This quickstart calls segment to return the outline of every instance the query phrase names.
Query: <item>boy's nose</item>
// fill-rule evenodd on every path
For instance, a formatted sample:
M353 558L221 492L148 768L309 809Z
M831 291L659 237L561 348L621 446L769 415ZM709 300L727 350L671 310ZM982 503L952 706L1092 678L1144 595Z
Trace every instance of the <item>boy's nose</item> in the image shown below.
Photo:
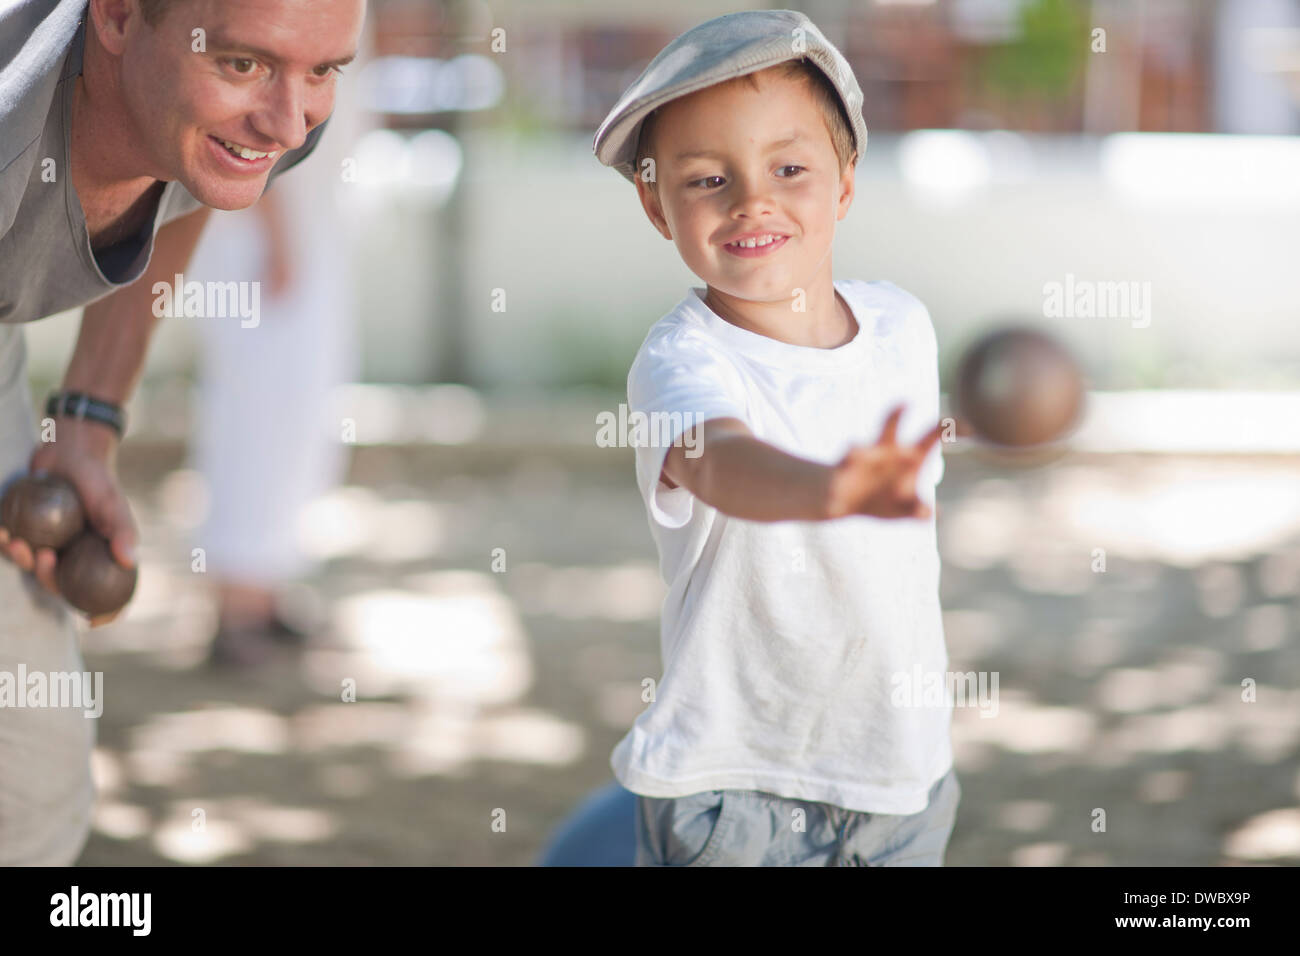
M771 212L773 207L773 197L767 183L761 180L747 182L738 180L732 207L732 216L752 217Z

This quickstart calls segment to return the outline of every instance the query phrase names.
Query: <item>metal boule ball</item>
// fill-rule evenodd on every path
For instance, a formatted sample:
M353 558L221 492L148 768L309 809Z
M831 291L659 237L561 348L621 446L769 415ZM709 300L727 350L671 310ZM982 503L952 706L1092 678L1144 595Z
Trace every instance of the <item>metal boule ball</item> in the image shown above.
M92 617L113 613L124 607L132 597L137 583L138 568L124 568L114 557L108 540L93 530L87 530L60 552L57 563L56 580L59 591L72 606Z
M1085 386L1081 368L1069 350L1047 334L1031 327L1018 326L1000 329L978 339L964 353L958 367L956 389L957 411L978 436L996 445L1023 448L1059 441L1076 427L1084 406Z
M0 502L0 521L9 532L11 539L22 539L34 549L45 547L61 549L83 529L85 522L84 510L74 486L65 478L51 473L37 473L17 479L9 486Z

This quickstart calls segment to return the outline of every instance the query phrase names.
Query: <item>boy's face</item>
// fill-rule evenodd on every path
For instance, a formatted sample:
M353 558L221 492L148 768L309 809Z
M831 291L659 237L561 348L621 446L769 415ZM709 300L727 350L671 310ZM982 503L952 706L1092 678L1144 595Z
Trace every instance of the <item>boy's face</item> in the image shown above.
M674 241L685 264L713 289L739 299L770 302L790 299L797 289L807 289L824 274L830 278L830 254L835 225L847 212L854 194L854 164L848 163L843 174L822 114L805 82L763 71L753 74L759 85L758 92L742 81L706 88L662 107L652 134L657 191L641 180L639 169L635 184L645 212L662 235ZM738 239L777 237L767 246L749 249L735 245Z

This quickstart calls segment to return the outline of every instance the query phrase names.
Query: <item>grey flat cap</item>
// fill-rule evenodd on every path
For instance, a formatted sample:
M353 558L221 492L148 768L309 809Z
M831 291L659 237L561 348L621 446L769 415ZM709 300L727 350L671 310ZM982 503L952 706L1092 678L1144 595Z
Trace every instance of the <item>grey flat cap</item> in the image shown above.
M862 114L863 94L847 61L804 13L786 10L760 10L728 14L700 24L675 39L657 55L620 98L597 131L592 148L598 160L635 183L635 154L641 123L649 113L668 102L710 86L790 60L807 58L827 76L841 99L851 127L859 161L865 150L868 132Z

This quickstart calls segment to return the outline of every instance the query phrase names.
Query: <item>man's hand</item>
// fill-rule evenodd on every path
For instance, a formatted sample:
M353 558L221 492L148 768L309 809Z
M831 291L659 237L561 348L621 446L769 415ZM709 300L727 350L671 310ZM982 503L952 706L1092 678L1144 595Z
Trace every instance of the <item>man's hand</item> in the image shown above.
M89 526L109 540L115 559L126 568L134 567L138 534L127 500L120 490L116 476L117 435L103 425L75 419L57 419L56 440L37 447L29 463L29 471L45 471L63 476L73 484L81 500ZM0 527L0 547L5 555L23 570L34 573L38 581L51 593L58 594L56 579L57 555L53 549L46 547L34 551L27 541L10 538L8 530ZM115 619L121 611L90 619L91 626L96 627Z
M897 445L896 436L897 426L903 410L900 404L888 416L879 442L873 446L853 446L834 468L830 484L830 510L832 516L865 515L883 518L930 518L933 512L916 494L917 475L929 451L942 432L943 424L939 423L915 445L910 447Z
M203 207L161 227L156 235L153 253L146 271L138 280L85 307L74 351L62 385L63 390L85 392L115 404L124 405L140 379L149 342L158 319L153 315L154 285L158 282L170 283L186 268L212 209ZM36 449L28 468L60 474L72 482L82 501L88 524L109 540L115 559L126 568L134 567L138 534L127 502L118 486L116 475L117 435L104 425L74 418L57 418L55 440ZM32 571L47 590L57 594L55 575L57 554L46 547L34 555L27 541L10 540L7 530L0 529L0 550L25 571ZM90 619L93 627L114 619L119 612Z

